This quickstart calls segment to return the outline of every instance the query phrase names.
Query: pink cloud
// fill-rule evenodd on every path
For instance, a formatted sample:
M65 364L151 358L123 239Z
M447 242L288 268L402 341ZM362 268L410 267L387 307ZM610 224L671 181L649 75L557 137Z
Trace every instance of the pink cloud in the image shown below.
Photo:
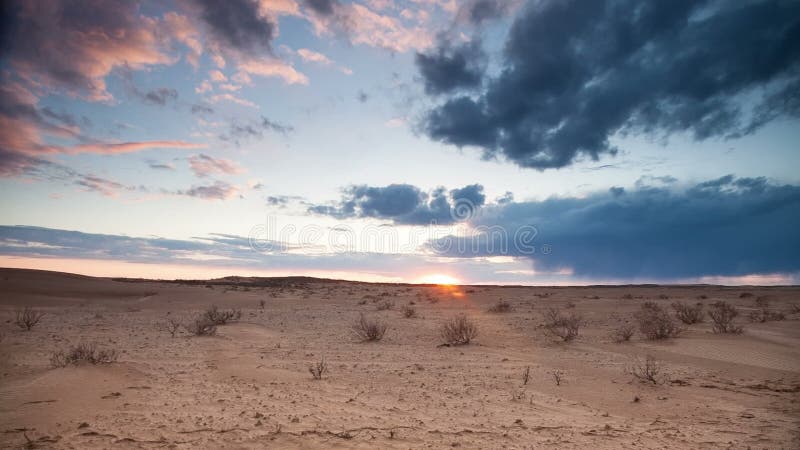
M233 161L226 159L216 159L204 154L190 156L188 160L192 171L199 177L206 177L210 175L225 174L229 175L238 174L244 172L243 168Z

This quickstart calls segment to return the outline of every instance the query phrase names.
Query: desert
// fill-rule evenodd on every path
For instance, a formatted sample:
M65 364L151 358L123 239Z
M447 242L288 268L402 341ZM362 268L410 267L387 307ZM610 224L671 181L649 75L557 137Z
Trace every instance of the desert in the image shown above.
M0 446L11 448L553 448L798 448L800 366L799 287L621 286L548 287L373 284L306 278L231 278L201 281L163 281L98 278L43 271L4 269L0 272L2 307ZM650 340L640 332L637 313L647 301L660 306L675 320L672 303L703 304L703 321L689 326L676 320L678 335ZM240 313L208 336L192 335L185 327L211 307ZM53 356L81 344L116 353L110 360L62 362L54 367ZM734 322L741 333L715 333L707 312L723 301L739 310ZM443 324L462 315L477 329L468 343L448 345L441 333ZM552 307L561 318L580 317L577 335L564 340L548 326ZM378 339L365 342L352 328L361 317L386 329ZM16 313L27 307L44 314L30 330L15 325ZM640 376L648 360L656 364L653 382ZM628 324L634 335L627 341L617 335ZM180 324L172 338L168 325L170 317Z

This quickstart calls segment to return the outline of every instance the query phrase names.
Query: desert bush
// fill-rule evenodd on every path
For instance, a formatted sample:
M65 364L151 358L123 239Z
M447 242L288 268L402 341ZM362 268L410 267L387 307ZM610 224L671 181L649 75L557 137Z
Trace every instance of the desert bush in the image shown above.
M394 305L395 305L393 301L386 300L381 302L376 305L376 310L380 311L393 309Z
M16 315L14 323L20 328L24 330L29 331L35 326L36 326L44 315L44 313L30 307L25 307L24 309L16 311Z
M769 297L765 296L760 296L755 299L755 305L760 308L769 308L771 302Z
M440 334L445 343L449 345L465 345L470 343L478 334L478 329L476 325L463 314L459 314L444 323L440 330Z
M548 334L559 338L565 342L573 341L579 334L579 330L583 323L583 319L579 314L573 313L565 315L555 308L550 308L544 313L545 323L544 328Z
M195 336L212 336L216 334L217 330L217 325L207 317L204 314L183 325L188 333Z
M635 313L635 317L639 324L639 330L648 340L659 340L676 337L680 334L683 330L669 314L669 313L656 303L650 302L645 302L641 307L641 309Z
M321 380L325 372L327 372L327 365L323 357L318 363L312 364L309 368L309 372L311 373L314 380Z
M407 305L402 307L402 313L405 318L413 318L417 316L417 313L415 308L409 305Z
M259 308L260 310L264 310L265 309L266 301L262 299L259 302Z
M220 310L217 306L212 304L203 314L203 317L209 322L215 325L224 325L229 322L238 321L241 317L241 309Z
M157 324L157 328L170 334L171 337L174 338L178 332L182 325L180 320L173 317L167 317L166 320Z
M652 356L648 354L644 360L638 359L626 368L626 372L642 382L651 383L655 385L663 383L668 379L668 377L661 363Z
M749 292L744 292L739 295L739 298L747 298L752 297L755 295Z
M551 373L552 376L556 385L559 387L564 380L564 375L563 371L559 370L553 370Z
M107 364L115 362L118 356L117 350L111 349L98 349L95 344L81 343L65 351L61 350L53 352L50 358L50 362L53 367L66 367L67 365L74 364L86 363L95 365L100 364Z
M359 315L359 319L351 326L351 330L356 337L361 341L380 341L384 335L387 327L384 323L379 320L367 318L363 313Z
M678 301L671 304L675 312L677 318L685 324L694 324L702 322L704 318L703 304L698 302L694 305L690 305L684 302Z
M523 386L528 384L530 376L530 366L526 366L525 370L523 372L522 376Z
M616 343L620 343L630 341L635 332L635 328L633 324L628 323L624 323L617 326L616 328L612 330L611 335L612 340Z
M659 299L666 300L670 298L669 295L664 294L660 294L658 297Z
M794 303L790 305L791 310L790 308L791 313L796 314L800 313L800 304L796 303Z
M750 322L759 323L763 323L771 321L780 321L785 319L785 314L781 312L777 311L773 311L766 307L762 307L752 311L748 314L748 318Z
M504 300L500 300L487 310L493 313L503 313L512 311L513 309L512 305L508 302Z
M738 309L724 301L718 301L711 305L708 313L713 325L713 331L716 333L729 333L738 334L743 331L742 327L735 324L734 320L739 314Z

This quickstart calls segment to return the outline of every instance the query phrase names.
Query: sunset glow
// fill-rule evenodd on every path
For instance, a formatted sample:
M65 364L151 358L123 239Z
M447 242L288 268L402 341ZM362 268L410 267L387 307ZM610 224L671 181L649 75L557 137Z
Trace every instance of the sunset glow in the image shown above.
M450 285L455 285L460 284L460 280L454 277L448 275L442 274L432 274L421 277L416 283L425 284Z

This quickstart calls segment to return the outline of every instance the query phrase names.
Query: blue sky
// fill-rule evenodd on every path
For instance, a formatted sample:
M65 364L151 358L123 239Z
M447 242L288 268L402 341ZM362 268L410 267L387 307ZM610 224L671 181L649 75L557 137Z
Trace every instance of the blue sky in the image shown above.
M798 2L746 2L684 1L661 5L625 1L591 2L464 0L267 0L143 2L36 0L4 3L0 127L0 264L116 276L204 277L231 274L308 274L367 280L418 281L443 273L465 282L547 284L650 282L797 283L799 270L800 168ZM533 236L517 241L527 229Z

